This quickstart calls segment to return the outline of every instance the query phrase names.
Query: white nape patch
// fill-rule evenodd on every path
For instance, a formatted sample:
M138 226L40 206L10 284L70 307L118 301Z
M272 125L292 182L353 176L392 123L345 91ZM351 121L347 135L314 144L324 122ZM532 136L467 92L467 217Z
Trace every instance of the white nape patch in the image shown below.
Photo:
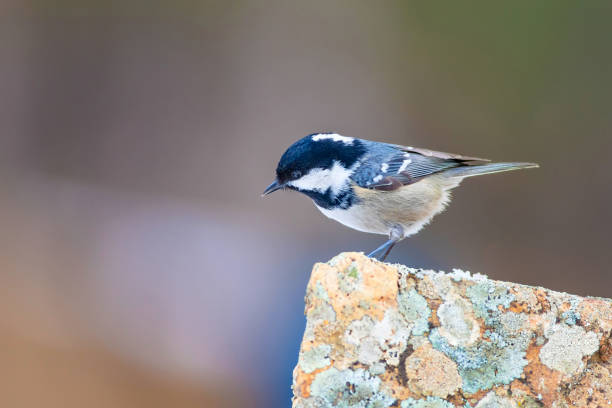
M373 178L373 182L378 182L382 180L383 178L383 176L382 175L378 175Z
M404 171L408 166L411 162L411 160L412 159L408 158L404 160L403 160L402 164L398 170L398 173L400 173Z
M354 141L354 138L340 135L335 133L331 133L333 134L317 134L312 136L312 140L315 141L326 140L330 139L336 142L342 142L347 145L352 145Z
M383 163L381 166L381 171L384 173L386 173L389 167L388 163Z
M348 185L350 175L351 175L354 170L343 167L338 161L334 161L333 165L331 169L316 168L311 170L299 179L288 182L287 184L301 190L324 192L331 188L332 195L336 195Z

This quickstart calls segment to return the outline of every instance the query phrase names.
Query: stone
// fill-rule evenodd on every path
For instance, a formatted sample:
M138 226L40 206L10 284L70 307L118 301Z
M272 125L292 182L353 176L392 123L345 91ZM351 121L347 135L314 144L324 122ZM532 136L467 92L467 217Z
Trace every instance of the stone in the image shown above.
M383 263L359 253L342 253L328 262L315 265L307 288L305 312L307 321L293 382L293 407L332 408L437 407L595 407L612 406L612 300L576 296L518 284L490 280L485 276L455 269L450 274Z

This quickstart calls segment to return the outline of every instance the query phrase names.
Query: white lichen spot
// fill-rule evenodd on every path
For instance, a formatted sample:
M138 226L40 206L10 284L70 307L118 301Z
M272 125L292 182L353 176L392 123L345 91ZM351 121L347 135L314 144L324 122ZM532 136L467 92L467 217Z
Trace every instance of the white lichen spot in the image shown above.
M440 323L440 335L444 337L449 344L453 346L468 346L474 343L478 340L480 333L480 327L477 321L470 312L470 305L463 299L458 298L454 299L450 299L438 307L437 313Z
M395 400L380 389L381 383L381 379L377 377L373 377L369 372L362 369L358 369L354 371L349 369L341 371L333 367L316 375L310 387L311 397L316 398L320 398L323 405L316 405L322 407L340 407L363 408L370 407L385 408L391 406Z
M362 339L358 347L358 353L357 360L362 364L369 366L380 360L382 358L383 354L379 344L374 337L369 336Z
M395 309L388 309L385 314L382 320L378 322L376 322L372 330L371 334L379 343L382 346L386 344L391 345L409 341L408 340L412 329L412 325L406 323L406 322L400 313Z
M582 370L584 366L582 359L585 356L589 356L598 350L599 346L599 342L598 335L593 332L586 332L581 326L569 326L562 324L556 324L548 329L545 334L549 341L542 348L539 355L542 363L552 369L557 370L567 375L572 375Z
M400 408L455 408L455 405L451 404L451 403L437 397L431 397L431 396L424 399L416 399L410 398L401 402Z
M516 408L518 407L517 403L507 398L501 397L496 395L494 391L490 391L484 398L479 401L475 408Z
M412 329L412 335L417 336L422 335L429 330L428 321L431 311L425 298L422 296L413 288L408 291L402 291L397 295L398 309L405 319L410 323L414 323L414 327Z
M354 142L354 138L340 135L341 134L333 133L320 133L322 134L317 134L312 136L312 140L315 141L328 140L332 140L335 142L341 142L347 145L352 145Z
M371 333L374 326L374 322L370 316L366 315L361 319L355 320L349 324L344 334L344 341L349 344L355 345L359 345L363 339Z
M369 371L371 375L377 376L382 374L385 373L386 369L385 364L380 362L376 362L370 366Z
M371 336L377 341L384 356L386 363L391 366L397 366L400 361L400 355L405 349L408 343L413 325L406 322L402 315L395 309L388 309L385 313L383 319L375 324L372 330Z
M322 344L311 349L304 351L300 353L298 363L301 369L306 373L310 373L318 369L328 366L331 362L329 356L330 351L331 353L331 346L326 344Z
M478 281L486 280L488 276L478 273L472 274L468 271L464 271L460 269L454 268L452 272L447 275L456 282L459 282L463 280Z
M336 314L333 308L329 303L325 302L321 302L321 303L307 311L307 321L304 334L304 341L315 341L315 328L320 325L326 322L334 322L336 319Z

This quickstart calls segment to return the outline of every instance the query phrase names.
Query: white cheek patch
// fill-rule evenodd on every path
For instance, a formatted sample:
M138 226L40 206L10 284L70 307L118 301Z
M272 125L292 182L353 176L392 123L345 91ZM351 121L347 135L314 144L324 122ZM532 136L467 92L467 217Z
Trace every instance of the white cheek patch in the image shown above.
M328 140L330 139L336 142L342 142L347 145L352 145L354 141L354 138L340 135L335 133L331 134L321 134L313 135L312 138L313 141Z
M339 162L335 161L331 169L316 168L311 170L305 175L298 179L288 182L287 184L301 190L324 192L331 188L332 195L337 195L348 184L349 178L352 173L352 169L347 169L340 164Z

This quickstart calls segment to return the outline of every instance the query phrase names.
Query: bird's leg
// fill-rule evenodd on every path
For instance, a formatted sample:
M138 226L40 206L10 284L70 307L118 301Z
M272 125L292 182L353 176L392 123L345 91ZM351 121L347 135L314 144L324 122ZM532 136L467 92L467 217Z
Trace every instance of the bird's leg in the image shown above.
M383 255L380 259L380 261L384 261L394 246L398 242L404 238L403 228L400 226L396 226L391 229L389 236L389 240L369 254L368 253L368 257L372 257L376 254L384 250L386 250Z
M378 253L386 249L388 250L385 253L385 257L393 246L395 245L396 241L395 241L391 239L387 241L382 245L367 255L369 257L373 257Z

